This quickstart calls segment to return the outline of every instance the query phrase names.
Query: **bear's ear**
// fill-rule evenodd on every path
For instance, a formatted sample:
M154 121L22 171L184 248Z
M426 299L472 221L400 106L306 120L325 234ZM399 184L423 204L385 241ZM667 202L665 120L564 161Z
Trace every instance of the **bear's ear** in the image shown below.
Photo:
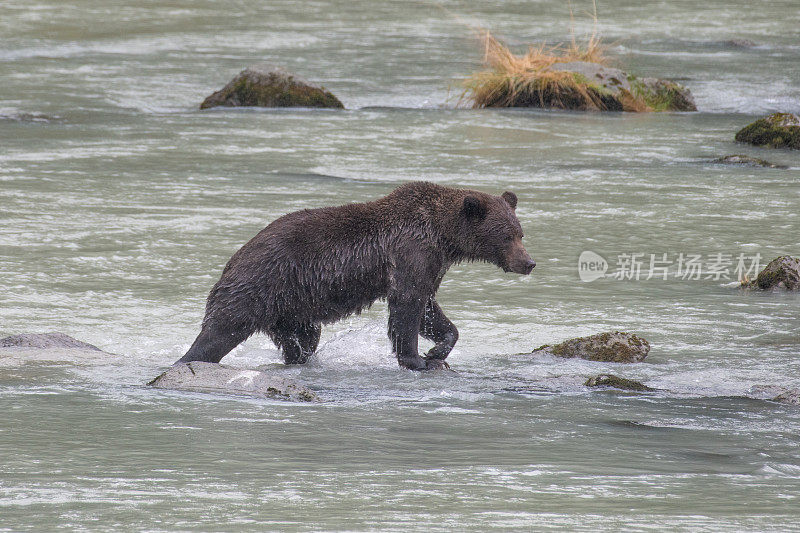
M510 206L512 209L516 209L518 199L515 193L509 191L505 191L501 196Z
M483 219L486 215L486 211L487 211L485 203L479 198L470 195L465 197L463 203L463 210L467 219L474 219L478 220Z

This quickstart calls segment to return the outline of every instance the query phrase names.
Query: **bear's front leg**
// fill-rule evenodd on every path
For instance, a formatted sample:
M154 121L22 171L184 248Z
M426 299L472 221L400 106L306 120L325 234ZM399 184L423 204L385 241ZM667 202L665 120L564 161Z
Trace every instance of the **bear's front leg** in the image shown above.
M318 324L295 324L287 325L283 324L281 329L273 330L270 334L273 340L279 347L283 353L285 364L290 365L301 364L305 364L317 348L321 334L321 326Z
M422 322L421 335L425 338L434 342L435 346L430 349L426 355L426 359L436 359L445 360L453 348L458 339L458 331L454 324L447 318L438 304L432 296L426 304Z
M392 342L394 352L397 357L399 365L404 368L417 371L437 369L443 366L443 361L421 358L418 352L418 338L420 331L420 327L427 297L396 293L389 296L388 300L389 314L389 336Z

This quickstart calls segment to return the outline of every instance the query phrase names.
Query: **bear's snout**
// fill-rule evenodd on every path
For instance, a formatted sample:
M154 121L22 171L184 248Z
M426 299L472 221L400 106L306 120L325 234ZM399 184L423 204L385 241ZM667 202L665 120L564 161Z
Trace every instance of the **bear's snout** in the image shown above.
M535 260L531 259L523 266L524 273L523 271L522 273L526 275L530 274L533 269L535 268L536 264Z
M526 275L530 274L533 269L536 265L536 263L530 256L522 244L521 240L519 240L513 244L506 258L507 270L518 274Z
M525 275L529 275L536 265L535 261L529 257L528 258L518 262L512 262L510 265L510 271L520 274Z

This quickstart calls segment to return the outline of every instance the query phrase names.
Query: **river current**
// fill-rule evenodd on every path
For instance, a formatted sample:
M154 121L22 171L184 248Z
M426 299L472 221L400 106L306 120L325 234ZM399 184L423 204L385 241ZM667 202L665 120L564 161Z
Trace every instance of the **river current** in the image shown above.
M112 352L116 357L0 360L0 531L349 530L414 531L603 530L796 531L800 510L800 408L766 400L776 391L800 388L800 296L740 291L735 280L780 255L800 256L800 154L735 144L735 131L769 111L800 112L800 8L796 2L599 2L597 28L615 61L636 74L676 79L693 90L698 113L608 114L529 110L472 110L458 105L459 80L480 67L481 49L473 28L488 28L520 52L530 42L557 43L569 38L569 9L559 1L348 2L4 0L0 9L0 335L58 330ZM310 404L149 390L144 384L184 353L198 332L206 296L231 254L274 218L293 210L375 199L407 181L422 179L445 185L517 194L526 247L539 264L529 278L474 263L455 266L446 276L437 299L461 333L449 361L456 373L417 374L398 369L386 335L387 308L381 301L362 315L325 328L320 348L306 368L284 368L278 350L263 336L252 337L222 361L233 366L266 369L305 383L326 401ZM274 63L324 85L341 99L347 110L198 109L199 103L247 65ZM544 344L613 329L637 333L653 345L645 363L625 365L520 355ZM586 389L587 377L607 372L642 381L658 391L638 394ZM711 159L736 152L752 155L789 168L752 168L712 164ZM578 259L586 251L605 259L609 276L582 282ZM591 33L590 5L573 2L576 35Z

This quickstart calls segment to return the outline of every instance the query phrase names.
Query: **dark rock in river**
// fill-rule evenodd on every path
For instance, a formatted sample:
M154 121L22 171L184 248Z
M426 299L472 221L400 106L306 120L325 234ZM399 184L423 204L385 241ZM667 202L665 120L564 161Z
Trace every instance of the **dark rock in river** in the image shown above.
M747 39L732 39L724 42L724 44L732 47L739 48L751 48L756 46L756 43L754 41Z
M758 120L746 126L735 134L735 141L744 142L755 145L776 148L787 148L800 149L800 117L790 113L775 113L767 117Z
M714 159L711 162L715 164L736 165L752 167L760 167L786 169L788 167L771 163L762 159L751 157L746 155L736 154L728 155Z
M304 107L327 108L344 108L343 104L331 93L321 86L313 84L282 69L263 64L251 66L241 72L221 90L206 98L200 106L200 110L218 106L241 107L249 106L270 107Z
M9 336L0 340L0 347L5 348L63 349L74 349L95 351L102 352L100 348L73 338L65 334L57 332L50 332L52 333L32 334L28 333Z
M572 339L555 345L545 345L536 349L532 353L548 353L559 357L570 358L578 358L593 361L623 363L635 363L643 361L650 351L650 344L644 339L632 334L616 331Z
M791 291L800 290L800 259L789 256L781 256L771 261L758 275L756 279L750 282L744 282L742 287L759 290L766 290L783 289Z
M590 387L609 387L624 390L644 392L656 390L641 383L641 382L609 374L602 374L590 378L585 382L585 386Z
M599 101L601 110L614 111L697 111L691 92L686 88L675 82L657 78L638 78L621 70L590 62L554 63L549 69L554 72L570 72L581 88L591 94L594 101ZM547 101L547 91L540 94L545 100L541 102L541 107L552 107L566 109L586 109L581 98L571 99L563 93L555 92L553 101ZM534 101L528 106L536 106Z
M320 401L316 394L297 382L256 370L239 369L224 365L196 361L174 366L148 383L148 385L162 389L215 393L310 402Z

